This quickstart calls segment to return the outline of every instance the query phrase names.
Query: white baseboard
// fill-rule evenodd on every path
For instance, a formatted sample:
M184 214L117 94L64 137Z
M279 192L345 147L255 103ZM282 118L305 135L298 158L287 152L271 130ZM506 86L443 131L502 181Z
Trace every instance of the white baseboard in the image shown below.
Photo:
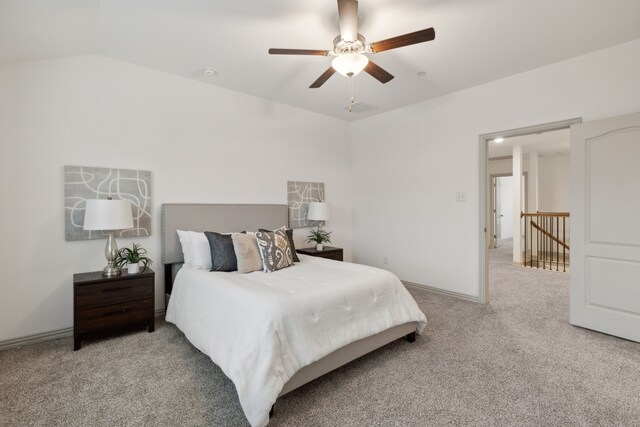
M72 336L73 334L73 327L35 334L8 340L0 341L0 351L23 346L56 339Z
M6 350L46 341L73 336L73 327L61 329L42 333L40 333L26 336L2 341L0 341L0 351ZM166 309L163 308L155 310L155 317L164 317Z
M427 285L419 284L403 280L402 282L404 285L428 291L465 300L467 301L479 303L479 297L460 293L452 291L445 290L433 287Z

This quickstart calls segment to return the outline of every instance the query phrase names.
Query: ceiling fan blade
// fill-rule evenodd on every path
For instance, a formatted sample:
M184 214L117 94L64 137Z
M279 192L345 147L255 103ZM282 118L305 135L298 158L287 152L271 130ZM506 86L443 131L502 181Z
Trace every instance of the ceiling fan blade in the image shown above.
M341 38L345 41L349 41L353 42L357 40L357 30L358 8L358 0L337 0Z
M370 44L371 52L376 53L402 47L425 42L435 39L435 30L431 28L426 29L403 35L390 38Z
M318 88L322 86L336 71L333 67L329 67L310 87L311 88Z
M308 55L327 56L330 52L326 50L320 50L298 49L283 49L271 48L268 52L269 54L282 55Z
M370 60L364 70L366 72L382 83L384 84L388 82L395 77L389 73L385 70L376 64L371 61Z

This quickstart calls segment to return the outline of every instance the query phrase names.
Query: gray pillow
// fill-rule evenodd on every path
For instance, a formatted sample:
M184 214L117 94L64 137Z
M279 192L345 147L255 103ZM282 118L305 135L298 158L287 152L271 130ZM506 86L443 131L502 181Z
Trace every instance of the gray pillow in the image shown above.
M263 270L266 272L273 272L293 265L292 253L287 236L284 230L279 229L272 232L263 232L259 231L255 233L263 264Z
M204 233L209 242L212 260L212 267L209 271L223 271L228 272L237 270L237 261L235 253L231 234L222 234L208 231Z
M233 233L231 236L232 238L234 250L237 260L237 268L239 273L247 273L255 271L259 271L263 269L263 265L257 241L256 236L252 234Z
M280 228L284 230L285 230L289 243L291 249L292 257L294 262L300 262L300 260L297 254L293 237L293 229L288 229L285 227ZM268 232L273 230L271 230L263 229L259 229L259 231L264 232Z

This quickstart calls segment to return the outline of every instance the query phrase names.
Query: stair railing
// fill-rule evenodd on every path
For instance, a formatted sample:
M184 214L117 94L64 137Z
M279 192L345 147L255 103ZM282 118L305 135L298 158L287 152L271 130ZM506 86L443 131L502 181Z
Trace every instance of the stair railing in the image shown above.
M569 263L569 253L570 249L568 227L569 212L539 212L533 213L521 212L521 218L524 219L524 255L523 257L525 266L552 270L555 263L555 270L560 272L560 265L564 273Z

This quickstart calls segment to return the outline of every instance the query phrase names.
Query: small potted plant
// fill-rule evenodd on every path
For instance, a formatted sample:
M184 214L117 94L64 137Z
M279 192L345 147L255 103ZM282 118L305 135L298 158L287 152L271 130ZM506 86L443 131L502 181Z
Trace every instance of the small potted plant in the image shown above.
M146 256L147 250L133 242L132 248L123 248L119 250L114 263L120 269L127 265L128 274L136 274L140 272L140 264L143 265L142 273L152 264L152 260Z
M330 236L331 232L327 232L318 227L316 230L311 230L307 238L306 243L316 242L316 250L321 251L324 249L324 243L331 243Z

